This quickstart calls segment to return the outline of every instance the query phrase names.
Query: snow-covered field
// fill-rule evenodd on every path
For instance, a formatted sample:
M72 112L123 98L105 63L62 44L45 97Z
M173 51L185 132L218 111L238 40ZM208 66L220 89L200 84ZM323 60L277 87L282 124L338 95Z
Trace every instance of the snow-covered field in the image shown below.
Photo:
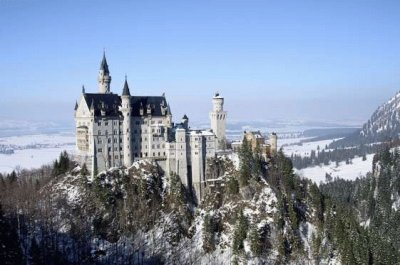
M340 162L338 167L336 167L336 164L331 162L329 165L325 165L310 167L304 169L298 170L294 170L298 175L312 180L317 183L324 182L326 181L326 173L330 174L334 178L338 177L343 179L350 180L354 180L358 177L364 176L372 170L372 162L374 154L370 154L365 157L367 157L366 161L362 161L362 157L353 158L352 163L347 165L345 162Z
M318 146L320 150L325 149L325 146L330 144L331 143L335 140L339 140L337 139L323 140L319 141L307 142L300 144L295 144L298 143L302 140L306 139L308 138L296 138L300 140L294 141L296 139L287 139L289 140L293 140L293 142L292 143L288 143L289 145L283 147L283 150L286 155L290 157L292 154L295 155L299 155L303 157L310 156L311 150L313 150L317 151Z
M367 160L363 162L361 157L354 158L351 164L346 165L346 163L342 162L336 167L336 163L332 162L328 165L314 166L299 170L296 169L295 172L302 177L310 179L317 183L323 182L327 181L325 177L327 172L333 178L337 177L348 180L354 180L358 177L364 176L372 170L372 160L374 155L372 154L367 155ZM317 151L318 145L322 151L325 147L325 146L339 139L334 139L318 141L309 142L298 144L301 141L308 138L293 138L291 139L285 139L286 141L281 141L280 145L283 145L283 152L289 157L293 154L299 155L303 157L310 156L312 150Z
M57 159L60 153L64 150L70 153L74 152L75 142L75 136L72 134L39 134L37 135L29 135L5 137L0 138L0 145L8 146L15 151L13 154L0 154L0 172L4 173L8 173L16 169L25 169L38 168L43 165L50 163Z

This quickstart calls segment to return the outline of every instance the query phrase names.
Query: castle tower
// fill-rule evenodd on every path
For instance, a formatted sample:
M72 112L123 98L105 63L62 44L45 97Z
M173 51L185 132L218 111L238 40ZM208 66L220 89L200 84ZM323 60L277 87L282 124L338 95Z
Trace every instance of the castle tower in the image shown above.
M176 143L176 168L175 172L178 174L181 179L182 183L185 187L189 187L188 172L187 150L186 131L184 128L177 128L175 133Z
M270 141L271 151L271 155L273 155L273 156L277 154L277 134L273 132L270 136Z
M182 119L182 122L184 129L188 130L189 128L189 119L186 114L185 114Z
M110 93L110 88L111 78L107 62L105 55L105 53L104 51L102 61L100 67L98 79L99 87L99 93L103 94L107 94Z
M124 166L129 168L132 164L132 157L131 138L130 140L131 133L130 128L131 130L131 114L132 108L130 100L131 97L129 88L127 80L126 76L122 94L121 99L122 106L121 111L123 115L123 146Z
M210 112L211 128L216 136L217 138L217 143L216 145L217 149L222 150L226 148L226 137L225 132L226 124L227 112L223 110L224 100L223 96L222 98L219 93L216 93L212 100L213 104L213 111Z

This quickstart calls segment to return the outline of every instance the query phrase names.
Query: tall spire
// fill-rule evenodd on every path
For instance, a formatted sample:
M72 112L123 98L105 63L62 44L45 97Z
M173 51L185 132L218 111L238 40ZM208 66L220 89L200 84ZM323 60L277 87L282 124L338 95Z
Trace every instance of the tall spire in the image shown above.
M98 79L99 87L99 93L103 94L107 94L110 93L110 88L111 78L107 62L105 54L105 50L103 53L103 56L100 67Z
M103 52L103 56L100 68L100 70L103 70L105 74L109 74L109 71L107 62L105 54L105 49Z
M127 80L127 75L125 75L125 81L123 89L122 96L130 96L130 92Z

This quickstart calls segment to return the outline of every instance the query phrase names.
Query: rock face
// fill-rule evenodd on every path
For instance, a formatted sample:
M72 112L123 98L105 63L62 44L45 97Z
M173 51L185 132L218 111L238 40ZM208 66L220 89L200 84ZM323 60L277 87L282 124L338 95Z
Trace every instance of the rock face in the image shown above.
M369 140L369 142L378 141L382 141L388 139L398 138L400 131L400 91L396 95L387 102L378 108L372 115L368 122L364 124L363 128L360 132L360 136Z
M375 111L367 122L363 125L362 129L330 145L331 148L339 147L352 146L357 146L363 144L380 143L398 139L400 131L400 91L395 96L381 106Z

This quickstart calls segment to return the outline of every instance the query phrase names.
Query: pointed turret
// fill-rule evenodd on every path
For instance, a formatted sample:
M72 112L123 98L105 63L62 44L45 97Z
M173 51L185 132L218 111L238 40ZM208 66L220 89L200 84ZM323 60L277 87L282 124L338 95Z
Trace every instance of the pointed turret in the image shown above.
M77 100L75 106L74 110L76 111L78 109L78 105Z
M103 53L103 56L100 67L100 70L104 71L105 74L109 74L109 71L107 62L105 54L105 50Z
M130 92L129 87L127 80L127 76L125 76L125 81L123 89L122 96L130 96Z
M85 94L85 88L83 84L82 87L82 94Z
M189 129L188 123L189 125L189 119L186 114L185 114L182 119L182 123L184 128L187 129Z
M131 114L132 110L130 93L129 86L127 81L127 77L125 74L125 81L121 98L121 110L123 117L123 143L124 141L123 147L123 151L124 166L128 168L132 165L133 159L132 146L130 138L130 132L132 124L131 123Z
M106 94L110 93L110 88L111 78L107 62L105 54L105 52L104 52L100 67L98 79L99 87L99 93Z

